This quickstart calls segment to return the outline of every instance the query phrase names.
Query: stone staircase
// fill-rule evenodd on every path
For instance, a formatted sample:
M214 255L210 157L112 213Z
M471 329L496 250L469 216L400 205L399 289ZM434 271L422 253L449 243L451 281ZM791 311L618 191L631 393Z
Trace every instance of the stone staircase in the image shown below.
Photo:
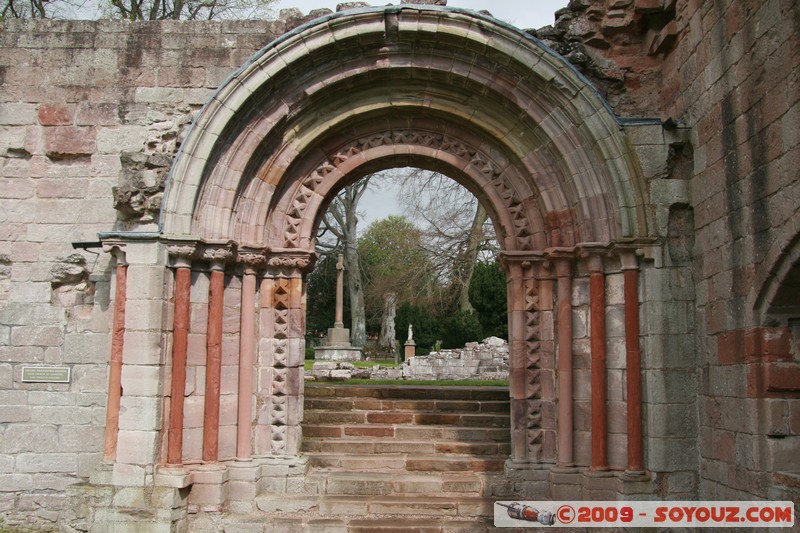
M504 463L510 452L510 408L507 388L488 387L474 388L458 387L306 384L303 451L309 461L309 469L301 487L294 487L290 495L257 497L258 508L289 524L294 519L295 531L422 531L429 532L484 531L491 529L494 500L510 498L503 475Z

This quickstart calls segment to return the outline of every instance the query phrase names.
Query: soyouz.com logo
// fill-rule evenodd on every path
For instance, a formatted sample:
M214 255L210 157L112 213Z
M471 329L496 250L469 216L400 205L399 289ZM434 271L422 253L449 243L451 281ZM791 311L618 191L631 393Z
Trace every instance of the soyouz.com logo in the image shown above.
M499 527L718 527L792 527L795 522L795 509L791 501L591 501L499 501L494 504L494 526Z

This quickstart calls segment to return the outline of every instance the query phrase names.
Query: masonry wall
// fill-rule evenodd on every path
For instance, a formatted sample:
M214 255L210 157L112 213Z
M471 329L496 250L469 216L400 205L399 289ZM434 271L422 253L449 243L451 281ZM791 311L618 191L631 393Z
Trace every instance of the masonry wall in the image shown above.
M796 241L800 224L800 103L800 69L800 5L789 1L688 1L677 2L677 19L681 30L677 48L665 58L661 99L663 118L671 117L690 129L693 152L689 194L695 232L692 272L696 296L695 331L700 399L700 497L710 499L778 498L798 500L798 479L786 473L800 469L800 356L798 331L792 315L771 313L769 301L758 296L774 288L778 298L798 299L797 286L781 280L781 271L796 261Z
M165 176L180 138L213 89L263 46L300 21L261 22L128 24L117 22L24 22L8 20L0 28L0 406L0 513L8 524L45 525L54 523L64 504L64 486L87 478L102 461L110 345L109 330L112 272L111 256L98 249L74 250L71 242L97 240L97 233L120 229L153 230L161 196L153 190ZM21 383L22 367L44 364L71 368L70 384ZM222 455L233 456L235 415L223 408ZM203 376L191 365L187 407L198 401L202 412ZM159 382L142 374L123 373L123 388L130 392ZM203 332L203 305L193 309L193 332ZM200 457L191 432L187 432L187 461ZM237 365L224 363L223 386L235 379ZM132 307L127 316L128 326L138 329L142 314ZM237 290L226 292L226 305L236 318ZM192 301L204 302L202 293L203 279L196 279ZM204 347L195 347L190 365L204 354Z

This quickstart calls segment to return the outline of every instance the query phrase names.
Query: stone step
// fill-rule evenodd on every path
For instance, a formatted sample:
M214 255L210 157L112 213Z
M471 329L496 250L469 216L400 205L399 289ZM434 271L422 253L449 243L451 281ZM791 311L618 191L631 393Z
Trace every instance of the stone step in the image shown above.
M509 442L482 441L460 442L437 441L431 440L407 441L398 441L383 439L320 439L306 438L303 443L303 450L308 453L371 456L387 454L412 454L416 455L431 454L461 454L481 457L508 456L511 452L511 446Z
M309 424L345 424L416 425L420 426L437 425L486 428L493 427L505 428L510 427L510 416L506 413L423 413L353 410L355 411L304 410L304 423Z
M484 488L489 486L493 477L501 474L489 472L399 472L395 473L383 471L379 472L337 472L311 472L307 477L314 482L319 493L328 496L361 496L365 497L402 496L411 496L434 495L453 498L462 496L479 497L485 493Z
M441 442L458 443L487 442L510 443L510 429L506 427L472 427L411 425L407 426L383 425L329 424L325 423L315 424L303 423L303 430L304 438L303 443L304 447L310 442L320 439L344 442L349 442L354 439L365 443L370 442L386 441L415 442L423 441L440 443ZM357 451L353 453L369 453L371 452Z
M404 471L408 472L431 471L441 472L448 471L476 472L503 471L505 458L497 456L491 457L480 457L461 454L396 454L392 453L369 455L345 454L329 454L318 453L309 455L309 465L316 470L335 471L374 471L393 472Z
M310 397L305 399L305 409L310 410L353 411L380 411L424 413L447 413L451 412L466 413L503 413L508 414L510 410L510 403L509 399L501 400L448 400L426 399L383 399L367 397Z
M306 383L305 388L305 398L377 398L381 399L444 400L493 401L509 401L509 391L507 387L461 387L390 385L337 385Z
M229 516L222 520L223 531L241 533L420 533L484 533L490 531L501 531L492 526L492 518L484 516L468 517L448 514L415 516L405 513L348 516L341 514L326 516L316 511L299 513L269 513L258 516Z
M287 504L285 496L265 495L256 497L256 503L259 510L266 512L299 512L318 513L323 516L332 517L344 515L365 517L370 516L392 515L437 517L447 516L464 518L489 517L493 514L493 499L465 495L447 496L421 496L417 495L407 496L329 496L301 496L295 504Z

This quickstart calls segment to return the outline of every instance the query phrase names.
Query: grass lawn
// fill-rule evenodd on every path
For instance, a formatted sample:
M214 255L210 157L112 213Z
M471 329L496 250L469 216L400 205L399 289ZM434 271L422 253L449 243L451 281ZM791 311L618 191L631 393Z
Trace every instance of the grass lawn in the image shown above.
M388 385L416 385L439 386L458 386L481 387L487 387L508 386L508 380L455 380L451 381L445 380L395 380L361 379L352 379L347 381L337 382L320 382L323 383L335 383L361 385L379 385L383 384Z

